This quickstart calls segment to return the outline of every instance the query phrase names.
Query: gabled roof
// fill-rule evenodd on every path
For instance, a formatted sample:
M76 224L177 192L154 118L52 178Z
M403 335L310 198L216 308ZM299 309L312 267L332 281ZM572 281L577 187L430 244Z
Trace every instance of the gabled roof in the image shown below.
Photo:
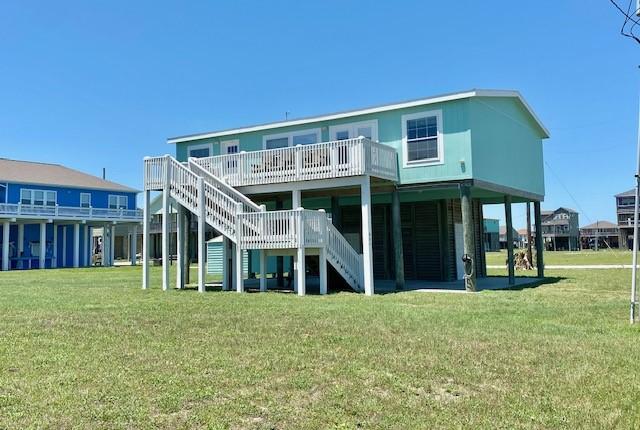
M627 196L634 197L635 195L635 189L632 189L625 192L615 195L615 197L629 197Z
M601 221L596 221L596 222L579 228L582 230L583 229L594 229L615 228L619 227L615 224L605 220L599 220Z
M499 90L474 89L467 91L458 92L388 104L380 105L361 109L351 110L285 121L281 121L201 133L169 138L166 142L172 144L196 140L271 129L337 119L398 109L477 97L509 97L516 98L530 115L542 133L544 139L549 137L549 132L531 108L518 91L510 90Z
M138 192L135 189L91 175L57 164L44 163L38 162L15 160L0 158L0 182L67 187L125 192Z

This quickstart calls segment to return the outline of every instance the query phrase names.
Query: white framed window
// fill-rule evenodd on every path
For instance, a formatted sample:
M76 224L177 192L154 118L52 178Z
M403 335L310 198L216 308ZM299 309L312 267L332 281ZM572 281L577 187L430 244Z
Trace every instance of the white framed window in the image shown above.
M378 120L370 120L331 126L329 127L330 139L333 140L343 140L355 138L362 136L374 141L378 141Z
M188 157L192 157L197 158L207 157L211 156L212 151L211 150L211 144L199 144L197 145L192 145L188 146Z
M401 119L402 123L402 133L403 161L404 167L420 166L429 165L440 164L444 163L443 144L442 119L442 110L422 112L411 114L403 115Z
M108 198L108 203L109 209L127 209L128 205L128 197L123 195L109 195Z
M55 206L57 201L57 195L56 191L45 190L29 189L21 189L20 196L20 200L21 204L26 205L49 206Z
M321 139L321 134L320 129L311 129L285 133L263 136L263 149L273 149L299 145L306 145L319 143Z
M91 194L89 193L80 193L80 207L85 208L89 208L91 205Z

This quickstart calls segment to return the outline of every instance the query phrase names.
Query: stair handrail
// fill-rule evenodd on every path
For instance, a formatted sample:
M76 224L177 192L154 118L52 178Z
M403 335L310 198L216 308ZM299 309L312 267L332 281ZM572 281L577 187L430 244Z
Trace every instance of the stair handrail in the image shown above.
M189 157L188 162L188 166L192 171L197 170L195 173L201 176L215 188L216 188L237 202L242 202L244 207L243 212L260 212L262 208L246 196L235 189L196 162L197 158Z
M332 254L341 259L345 262L345 266L349 269L350 274L358 284L358 288L361 289L363 277L362 255L357 252L335 226L329 221L327 223L327 248L328 254Z

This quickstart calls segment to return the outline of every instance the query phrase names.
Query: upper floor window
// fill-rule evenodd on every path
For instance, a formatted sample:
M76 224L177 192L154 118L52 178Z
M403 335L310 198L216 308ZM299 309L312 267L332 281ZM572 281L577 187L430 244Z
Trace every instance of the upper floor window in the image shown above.
M91 206L91 194L89 193L80 193L80 207L85 208L87 208Z
M320 142L320 129L313 129L309 130L305 130L274 135L268 135L263 137L263 143L264 149L273 149L291 146L314 144Z
M56 206L56 191L29 189L21 189L20 198L21 204L26 205L49 206Z
M378 127L377 120L373 120L371 121L365 121L353 123L343 124L335 126L330 126L329 131L331 140L344 140L356 138L362 136L373 141L378 141Z
M631 196L632 197L619 197L618 200L618 206L633 206L635 203L635 197Z
M208 157L211 155L210 146L209 144L201 144L203 145L198 145L190 146L188 149L188 157L200 158L204 157Z
M119 195L109 195L108 200L109 209L127 209L128 204L128 200L127 196Z
M414 165L438 164L443 162L442 123L442 116L441 111L431 111L405 115L402 116L403 146L403 153L405 168Z

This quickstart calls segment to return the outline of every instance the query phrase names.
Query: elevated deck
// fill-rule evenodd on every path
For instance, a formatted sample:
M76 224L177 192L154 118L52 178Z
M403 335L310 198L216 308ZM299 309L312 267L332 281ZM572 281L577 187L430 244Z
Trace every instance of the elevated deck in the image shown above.
M0 203L0 218L14 218L19 219L42 220L87 221L106 222L110 221L127 222L141 222L143 217L143 211L139 210L80 207L29 205Z

